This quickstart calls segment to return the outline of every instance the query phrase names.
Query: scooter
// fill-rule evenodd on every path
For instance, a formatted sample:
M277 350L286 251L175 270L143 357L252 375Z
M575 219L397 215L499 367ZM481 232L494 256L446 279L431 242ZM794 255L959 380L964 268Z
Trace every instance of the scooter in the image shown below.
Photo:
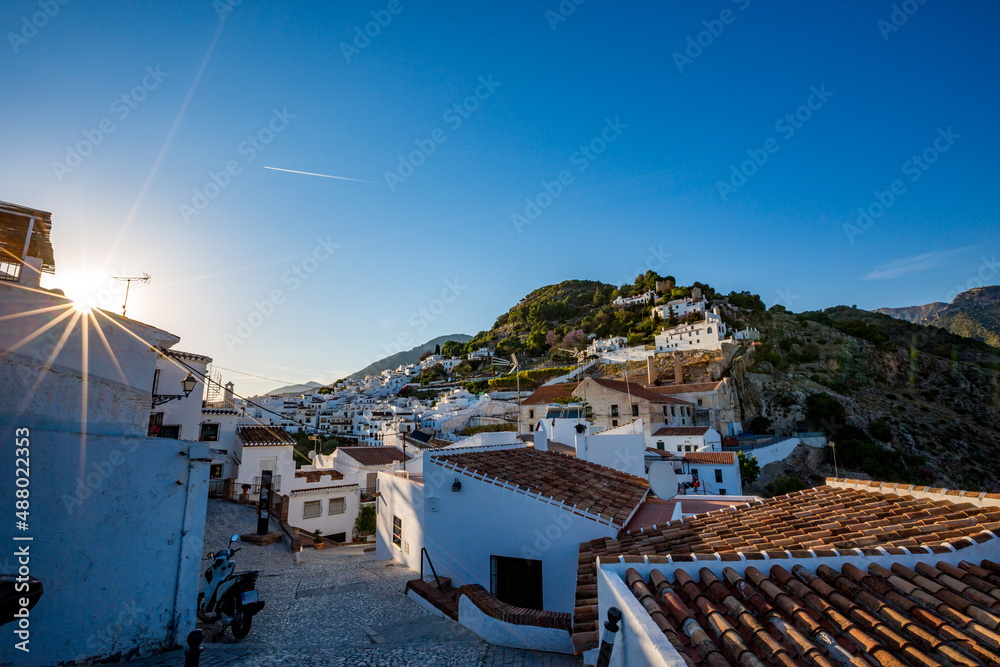
M212 564L204 573L204 591L199 593L196 612L199 619L207 623L222 621L222 627L218 635L224 633L226 626L231 627L234 637L239 640L247 636L250 630L253 616L264 608L265 602L259 599L259 594L255 586L260 570L234 573L235 563L232 556L241 549L229 547L205 558L214 560ZM239 534L234 534L229 542L234 543L239 540Z
M37 603L43 592L43 585L40 580L30 577L20 577L16 575L0 575L0 626L14 621L22 610L21 601L27 601L26 609L30 611Z

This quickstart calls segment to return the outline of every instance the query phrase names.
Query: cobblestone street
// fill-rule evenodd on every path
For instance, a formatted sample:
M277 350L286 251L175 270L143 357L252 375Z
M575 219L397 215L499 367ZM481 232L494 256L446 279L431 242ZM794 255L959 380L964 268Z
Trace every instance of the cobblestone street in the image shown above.
M258 588L267 606L255 617L248 638L236 643L229 629L218 638L218 625L201 626L206 635L201 663L202 667L255 667L287 664L380 667L439 665L505 667L559 667L583 664L576 657L491 646L459 624L429 614L404 596L405 582L417 576L415 572L390 562L375 562L373 553L363 551L373 545L354 545L303 550L298 561L283 542L259 548L240 541L236 570L261 569ZM210 499L205 540L205 555L225 547L231 534L248 532L255 525L253 508ZM133 667L183 666L183 650L130 662Z

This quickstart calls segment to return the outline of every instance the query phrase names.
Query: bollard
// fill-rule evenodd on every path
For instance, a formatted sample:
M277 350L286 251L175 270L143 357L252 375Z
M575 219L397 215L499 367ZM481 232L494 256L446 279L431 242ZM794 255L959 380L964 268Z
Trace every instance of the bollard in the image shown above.
M619 630L619 623L622 617L620 610L613 606L608 609L607 615L608 619L604 625L605 632L600 645L600 649L596 667L608 667L611 657L616 637Z
M202 650L201 644L203 640L203 634L201 630L195 630L188 634L187 641L189 647L185 652L185 667L198 667Z

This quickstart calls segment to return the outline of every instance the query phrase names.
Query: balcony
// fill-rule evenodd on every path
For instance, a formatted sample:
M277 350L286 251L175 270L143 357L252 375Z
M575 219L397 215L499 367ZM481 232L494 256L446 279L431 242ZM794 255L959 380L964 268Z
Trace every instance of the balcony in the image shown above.
M374 502L376 498L374 497L377 491L377 487L360 487L360 502L364 503L369 502Z

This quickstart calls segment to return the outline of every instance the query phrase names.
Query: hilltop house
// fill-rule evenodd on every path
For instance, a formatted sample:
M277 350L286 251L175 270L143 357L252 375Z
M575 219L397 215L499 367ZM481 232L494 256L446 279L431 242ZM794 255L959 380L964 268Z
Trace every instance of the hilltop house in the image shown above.
M294 478L295 468L293 449L296 441L289 433L279 427L241 425L236 428L237 439L234 453L236 475L235 488L241 492L245 490L250 499L256 499L259 495L262 482L266 470L270 472L272 481L272 491L276 493L287 493L290 488L290 482Z
M656 298L656 290L650 290L646 292L632 297L625 297L619 296L614 299L612 303L616 306L621 307L632 305L638 303L648 303Z
M696 313L701 314L705 312L706 304L706 300L702 298L695 299L690 297L684 298L676 299L652 308L652 312L659 316L661 320L668 321L672 309L675 318L676 317L680 320L692 313Z

